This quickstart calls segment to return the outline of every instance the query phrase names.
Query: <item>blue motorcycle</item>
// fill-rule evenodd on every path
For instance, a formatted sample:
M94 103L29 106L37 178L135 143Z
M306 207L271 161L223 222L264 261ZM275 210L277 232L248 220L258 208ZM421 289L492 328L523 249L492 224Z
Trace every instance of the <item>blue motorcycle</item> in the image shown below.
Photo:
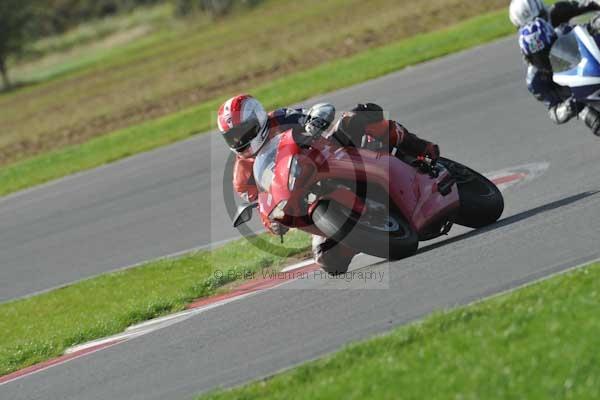
M583 26L578 25L557 39L550 50L550 60L554 74L553 79L557 84L570 88L573 96L578 102L600 104L600 36L594 36Z

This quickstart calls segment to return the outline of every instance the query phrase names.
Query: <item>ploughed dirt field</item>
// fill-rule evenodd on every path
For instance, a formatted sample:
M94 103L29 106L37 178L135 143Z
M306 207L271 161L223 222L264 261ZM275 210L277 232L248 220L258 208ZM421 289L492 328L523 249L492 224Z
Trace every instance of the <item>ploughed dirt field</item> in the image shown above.
M476 15L506 7L505 0L402 0L373 0L368 2L341 0L295 2L296 1L267 1L252 9L215 21L201 19L198 24L188 20L141 35L132 35L131 41L115 40L110 48L98 46L105 53L94 62L45 81L21 82L18 89L0 94L0 165L4 165L45 152L86 141L94 137L180 110L216 96L231 95L284 75L420 33L439 29ZM13 69L25 68L32 69L35 65L17 65ZM43 60L38 60L39 68L43 68ZM107 44L112 38L102 38ZM67 57L64 62L74 62Z

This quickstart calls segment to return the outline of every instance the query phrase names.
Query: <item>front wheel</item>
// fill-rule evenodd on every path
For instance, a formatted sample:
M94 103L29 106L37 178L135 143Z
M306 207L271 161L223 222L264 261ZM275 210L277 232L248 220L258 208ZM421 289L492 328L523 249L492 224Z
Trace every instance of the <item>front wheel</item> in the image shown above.
M460 203L460 208L458 213L454 220L457 224L472 228L480 228L495 223L501 216L504 210L504 202L502 194L495 184L484 176L473 170L457 162L447 159L442 158L438 161L450 171L451 175L456 179L459 193Z
M320 202L315 209L312 216L315 226L328 237L356 250L374 256L394 260L404 258L412 255L418 250L418 235L401 216L382 205L383 210L372 207L368 207L365 215L359 215L334 201L326 200Z

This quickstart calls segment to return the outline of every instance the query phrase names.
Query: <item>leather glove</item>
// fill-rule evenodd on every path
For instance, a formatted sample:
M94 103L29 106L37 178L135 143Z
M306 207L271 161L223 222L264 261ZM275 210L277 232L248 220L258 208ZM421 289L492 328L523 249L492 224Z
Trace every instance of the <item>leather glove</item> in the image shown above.
M270 230L274 235L281 236L285 235L289 230L289 228L282 224L278 222L272 221L269 228Z

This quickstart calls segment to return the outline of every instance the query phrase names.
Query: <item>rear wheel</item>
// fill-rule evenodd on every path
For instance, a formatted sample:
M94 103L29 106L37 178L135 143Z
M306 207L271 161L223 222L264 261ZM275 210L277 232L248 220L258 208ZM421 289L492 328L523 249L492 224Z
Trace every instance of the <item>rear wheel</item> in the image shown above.
M374 256L389 259L401 259L412 255L418 250L418 236L400 214L390 210L383 204L371 202L367 202L367 211L364 215L360 215L334 201L326 200L320 202L313 212L312 219L317 228L327 236L356 250Z
M454 161L442 158L439 162L446 167L457 181L460 200L460 207L459 212L454 221L458 224L472 228L479 228L495 223L501 216L504 209L504 202L502 194L495 184L484 176L473 170L465 166Z

